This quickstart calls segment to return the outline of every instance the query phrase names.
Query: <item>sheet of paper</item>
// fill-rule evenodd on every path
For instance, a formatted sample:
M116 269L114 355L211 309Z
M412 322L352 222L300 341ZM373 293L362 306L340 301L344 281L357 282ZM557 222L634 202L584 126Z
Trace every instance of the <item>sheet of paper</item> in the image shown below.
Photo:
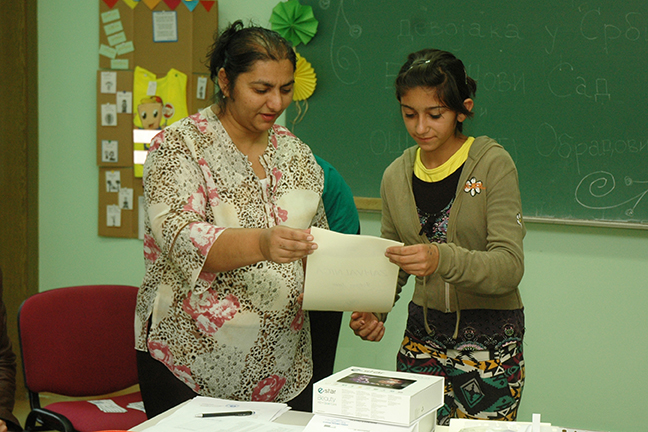
M167 418L161 420L158 424L146 429L146 432L169 432L173 431L200 432L212 432L216 431L227 432L295 432L303 430L303 426L285 425L271 421L290 409L286 404L263 402L243 402L198 396L181 407ZM209 418L196 418L197 414L205 413L237 411L249 411L254 411L254 415L248 416L217 417Z
M330 432L334 431L341 432L365 432L369 431L374 432L414 432L417 428L416 424L409 426L399 426L353 420L326 416L315 414L304 430L304 432Z
M312 227L311 232L319 248L307 259L303 305L306 310L388 312L392 309L394 301L399 268L383 255L388 247L402 245L401 243L372 236L343 234Z

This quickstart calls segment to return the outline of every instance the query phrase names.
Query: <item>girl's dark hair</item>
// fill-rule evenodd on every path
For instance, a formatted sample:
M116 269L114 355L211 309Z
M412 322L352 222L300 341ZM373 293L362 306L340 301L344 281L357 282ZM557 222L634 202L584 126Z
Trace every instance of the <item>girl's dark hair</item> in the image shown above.
M433 49L425 49L420 51L409 54L407 59L401 68L395 82L396 96L399 101L403 95L413 88L422 87L435 89L440 102L457 113L464 114L468 119L475 115L464 106L465 99L474 98L477 88L476 82L468 76L462 61L449 52ZM461 132L463 128L462 122L457 122L457 131Z
M218 72L223 67L229 83L229 92L232 93L237 79L240 74L251 70L255 62L260 60L264 61L273 60L277 61L286 59L290 60L295 71L297 58L291 43L274 31L253 25L245 27L241 20L237 20L224 30L219 36L217 35L208 55L208 62L212 80L217 86L218 82ZM222 112L226 102L222 89L217 88L215 100Z

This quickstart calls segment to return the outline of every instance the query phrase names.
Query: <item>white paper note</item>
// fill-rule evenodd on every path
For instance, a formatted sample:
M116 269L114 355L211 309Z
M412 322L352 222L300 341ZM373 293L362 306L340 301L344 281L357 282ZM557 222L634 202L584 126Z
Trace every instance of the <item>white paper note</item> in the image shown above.
M377 423L372 423L364 421L333 417L315 414L305 428L303 432L331 432L335 431L342 432L357 432L361 431L382 432L413 432L418 430L417 424L409 426L400 426Z
M388 260L384 255L386 249L391 246L402 246L402 243L373 236L342 234L313 227L311 233L318 248L307 260L303 305L306 310L388 312L392 309L395 296L399 267Z

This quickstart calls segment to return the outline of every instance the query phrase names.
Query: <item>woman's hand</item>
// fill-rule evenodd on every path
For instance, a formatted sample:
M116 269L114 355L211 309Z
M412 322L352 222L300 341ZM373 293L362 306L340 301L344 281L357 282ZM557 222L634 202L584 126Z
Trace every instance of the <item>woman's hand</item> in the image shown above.
M437 268L439 260L439 253L436 244L417 244L408 246L395 246L387 248L385 255L393 263L399 266L401 269L410 274L421 277L431 275Z
M279 225L263 230L259 238L259 245L262 255L266 260L278 263L289 263L305 257L311 254L317 248L317 244L313 243L313 237L310 233L310 229L304 230L295 229Z
M360 337L364 340L377 342L381 340L385 332L384 324L372 313L364 312L352 312L350 323L349 325L356 335Z

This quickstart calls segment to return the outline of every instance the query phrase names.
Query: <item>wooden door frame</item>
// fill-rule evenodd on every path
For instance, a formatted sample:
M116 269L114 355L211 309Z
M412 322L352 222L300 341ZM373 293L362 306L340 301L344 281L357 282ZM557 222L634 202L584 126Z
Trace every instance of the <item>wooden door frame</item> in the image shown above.
M8 332L18 359L18 366L16 399L26 398L17 330L17 312L24 299L38 292L39 287L38 274L39 265L38 252L38 53L37 22L37 0L5 2L0 9L0 87L2 91L2 102L0 106L0 265L3 274L4 300L8 315L7 324Z

